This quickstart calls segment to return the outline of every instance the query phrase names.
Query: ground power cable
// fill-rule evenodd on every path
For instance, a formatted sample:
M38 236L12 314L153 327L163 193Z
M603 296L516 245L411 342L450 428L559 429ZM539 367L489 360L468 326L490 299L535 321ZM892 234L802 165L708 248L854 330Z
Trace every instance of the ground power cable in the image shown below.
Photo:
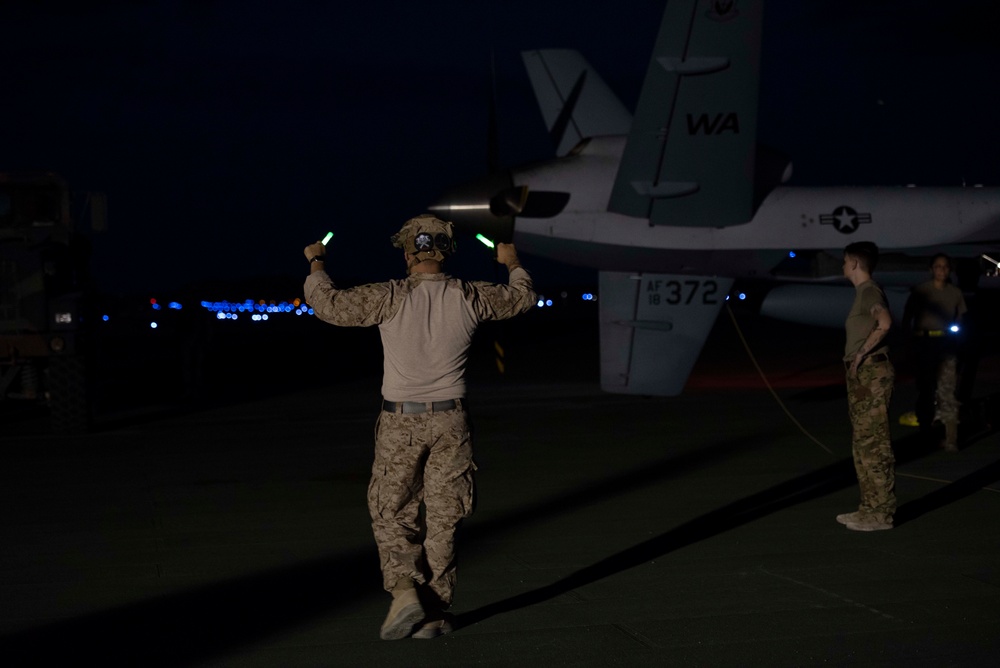
M835 456L835 453L824 444L812 435L792 414L785 404L772 387L750 348L748 343L739 325L733 312L728 303L726 303L725 307L730 318L746 352L749 358L756 369L761 379L779 406L796 427L808 438L829 454Z
M815 437L797 420L774 390L756 359L728 302L725 307L744 348L747 354L757 371L761 379L779 406L792 422L802 433L830 455L836 455L831 450ZM903 473L896 471L895 476L949 484L955 481ZM989 487L981 487L982 490L1000 493L1000 490Z

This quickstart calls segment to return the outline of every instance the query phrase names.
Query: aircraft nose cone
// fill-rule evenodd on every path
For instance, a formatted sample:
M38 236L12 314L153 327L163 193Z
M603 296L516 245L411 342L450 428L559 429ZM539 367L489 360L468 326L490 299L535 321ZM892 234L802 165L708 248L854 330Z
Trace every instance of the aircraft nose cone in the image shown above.
M527 191L526 187L514 187L510 172L499 172L488 177L457 186L447 191L427 209L441 218L453 222L458 229L471 235L482 234L494 241L508 243L512 240L516 215L523 207Z

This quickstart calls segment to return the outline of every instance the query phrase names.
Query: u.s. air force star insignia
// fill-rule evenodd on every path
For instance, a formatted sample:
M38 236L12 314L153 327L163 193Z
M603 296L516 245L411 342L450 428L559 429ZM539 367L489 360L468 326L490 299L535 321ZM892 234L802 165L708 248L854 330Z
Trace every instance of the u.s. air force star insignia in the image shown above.
M835 209L832 214L822 214L819 216L821 224L828 225L832 225L840 232L844 234L850 234L857 230L861 224L867 224L872 222L871 214L867 213L859 213L850 207L846 206L840 206Z

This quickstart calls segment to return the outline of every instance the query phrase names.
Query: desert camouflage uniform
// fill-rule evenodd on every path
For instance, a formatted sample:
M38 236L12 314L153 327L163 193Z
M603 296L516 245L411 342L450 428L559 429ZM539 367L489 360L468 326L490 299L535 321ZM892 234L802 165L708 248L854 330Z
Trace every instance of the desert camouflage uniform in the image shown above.
M888 347L883 345L869 353L858 368L856 377L848 369L847 376L848 408L852 426L852 452L860 490L859 512L883 522L891 522L896 509L894 486L894 459L889 428L888 407L893 391L895 371L888 357ZM857 294L846 322L847 336L844 360L848 367L877 322L871 312L876 303L888 310L888 303L882 290L875 282L870 280L857 286Z
M472 335L480 321L505 319L529 310L536 300L529 274L519 266L511 270L509 285L461 281L442 274L414 274L405 279L338 290L323 271L312 273L305 283L305 298L322 320L341 326L379 326L384 353L383 399L388 402L419 402L432 409L434 402L456 400L456 408L416 413L382 411L377 419L375 453L368 493L368 502L386 590L391 592L398 582L409 579L423 586L421 590L428 603L444 609L452 603L456 578L455 535L461 521L471 515L474 505L474 464L469 424L464 403L464 371Z
M390 592L398 580L406 578L429 586L441 608L451 605L456 580L455 533L461 520L470 516L474 508L474 469L471 440L465 409L457 409L435 413L409 414L382 412L377 420L375 454L368 494L368 502L381 563L385 589ZM422 525L418 510L422 500L426 507Z

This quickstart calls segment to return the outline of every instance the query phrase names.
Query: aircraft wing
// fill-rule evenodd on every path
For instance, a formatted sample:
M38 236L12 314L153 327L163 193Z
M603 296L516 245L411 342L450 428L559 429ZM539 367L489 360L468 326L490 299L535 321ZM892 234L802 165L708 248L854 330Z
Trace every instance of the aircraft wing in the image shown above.
M609 210L634 217L649 218L651 225L710 225L716 227L746 223L752 218L761 14L761 1L707 3L694 0L667 3L610 201Z
M730 278L699 276L599 271L599 285L601 388L608 392L670 396L680 394L733 282Z
M577 51L570 50L551 49L525 51L521 54L544 119L559 156L564 156L583 139L594 136L627 134L632 121L631 114L598 74Z

